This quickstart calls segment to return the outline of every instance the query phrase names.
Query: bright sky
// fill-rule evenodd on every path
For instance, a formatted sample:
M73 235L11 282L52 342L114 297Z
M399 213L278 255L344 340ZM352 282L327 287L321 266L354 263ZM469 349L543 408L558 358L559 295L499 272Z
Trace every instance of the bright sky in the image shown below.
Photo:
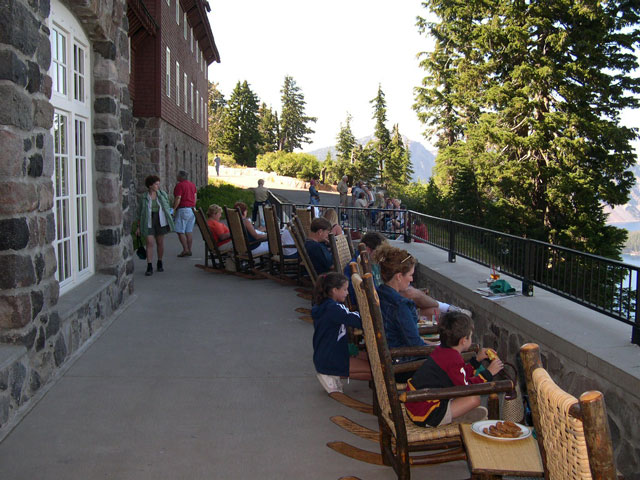
M423 129L412 108L414 87L419 85L425 73L418 67L417 53L429 49L430 41L418 34L415 18L427 11L420 6L420 0L325 0L321 2L294 0L210 0L211 10L209 18L222 63L209 66L209 80L219 83L219 88L227 100L237 81L247 81L261 100L280 112L280 92L286 75L292 76L304 95L307 115L317 117L312 138L314 144L303 147L307 151L335 144L336 137L349 112L353 116L351 127L356 138L372 134L374 129L373 108L368 102L375 97L380 83L386 96L388 128L398 122L401 133L428 146L421 133Z
M427 13L419 0L325 0L321 2L298 0L209 0L212 9L209 18L222 63L209 66L209 79L219 84L219 88L227 100L237 82L247 80L260 99L280 113L280 92L286 75L292 76L304 95L307 115L317 117L311 143L302 149L306 151L333 145L348 111L353 117L351 127L356 138L372 134L374 129L373 110L369 101L375 97L379 83L386 95L388 128L399 122L400 133L432 150L430 143L421 135L424 129L412 108L414 101L413 89L420 84L426 72L418 67L417 54L432 48L432 42L417 33L416 17ZM622 117L624 125L640 126L640 112L626 111ZM637 152L640 142L635 142Z

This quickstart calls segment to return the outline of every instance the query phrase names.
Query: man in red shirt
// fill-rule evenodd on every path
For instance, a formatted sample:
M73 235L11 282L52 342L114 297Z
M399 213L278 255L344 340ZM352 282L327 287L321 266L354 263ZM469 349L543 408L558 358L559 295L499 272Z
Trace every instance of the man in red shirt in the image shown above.
M188 175L186 171L180 170L177 176L178 182L174 189L174 204L175 230L177 233L183 249L178 257L192 256L192 233L195 222L195 216L192 209L196 204L197 190L195 185L187 179Z

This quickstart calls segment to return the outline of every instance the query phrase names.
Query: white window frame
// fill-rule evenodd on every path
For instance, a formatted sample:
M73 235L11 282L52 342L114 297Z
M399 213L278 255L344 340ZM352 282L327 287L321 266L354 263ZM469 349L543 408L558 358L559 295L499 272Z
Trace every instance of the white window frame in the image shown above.
M194 119L194 86L193 82L190 82L190 102L191 118Z
M51 132L53 137L54 165L52 178L54 190L54 202L53 209L56 235L53 245L58 266L56 275L62 295L92 276L95 270L94 259L93 196L93 145L91 139L92 121L91 68L91 45L79 22L59 0L52 0L48 23L51 38L52 60L48 74L57 81L51 97L54 113L54 120ZM59 46L55 39L57 35L64 36L64 63L54 50ZM56 88L61 84L67 88Z
M200 111L200 99L198 90L196 90L195 102L196 104L196 112L195 117L196 123L200 124L199 123Z
M166 50L166 63L165 61L166 70L165 75L166 73L166 96L170 98L171 96L171 52L169 47L167 45Z
M179 62L176 62L176 102L177 106L180 106L180 66Z
M176 22L179 27L180 24L180 10L181 12L180 1L178 0L176 0L175 9Z
M170 2L172 0L166 0L167 5L170 6L171 5Z
M183 12L183 35L185 40L187 39L187 35L188 25L186 12Z
M187 73L184 73L184 111L187 115L188 113L188 77Z
M192 53L194 50L194 40L193 29L194 28L190 27L190 48Z

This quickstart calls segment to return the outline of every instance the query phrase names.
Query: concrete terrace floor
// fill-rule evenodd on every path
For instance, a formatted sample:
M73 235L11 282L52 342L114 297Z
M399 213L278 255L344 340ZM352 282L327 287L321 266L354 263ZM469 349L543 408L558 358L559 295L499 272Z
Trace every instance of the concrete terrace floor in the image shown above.
M203 245L199 233L195 232L194 257L175 258L179 250L176 235L168 236L164 273L144 277L144 261L136 261L135 283L137 298L117 316L109 328L79 357L0 445L0 477L4 480L71 479L337 479L350 474L365 480L396 478L391 468L370 465L342 456L326 447L327 442L339 439L377 452L377 444L361 440L331 423L328 417L341 414L377 430L376 419L345 407L328 398L316 380L312 360L312 326L300 320L294 309L309 303L296 296L294 289L268 280L252 280L204 272L193 265L203 262ZM464 461L440 466L413 468L413 479L460 479L470 477ZM370 402L370 393L364 381L345 384L345 392Z

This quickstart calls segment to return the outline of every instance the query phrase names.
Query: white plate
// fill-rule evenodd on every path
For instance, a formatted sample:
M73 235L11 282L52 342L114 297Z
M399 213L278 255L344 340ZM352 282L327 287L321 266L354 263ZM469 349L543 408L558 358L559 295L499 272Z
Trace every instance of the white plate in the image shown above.
M493 440L504 441L515 441L525 439L531 435L531 430L529 427L519 424L515 423L521 430L522 433L521 436L515 438L501 437L497 437L484 433L483 429L487 428L492 425L494 425L500 420L485 420L483 421L476 422L471 425L472 431L477 434L482 436Z

